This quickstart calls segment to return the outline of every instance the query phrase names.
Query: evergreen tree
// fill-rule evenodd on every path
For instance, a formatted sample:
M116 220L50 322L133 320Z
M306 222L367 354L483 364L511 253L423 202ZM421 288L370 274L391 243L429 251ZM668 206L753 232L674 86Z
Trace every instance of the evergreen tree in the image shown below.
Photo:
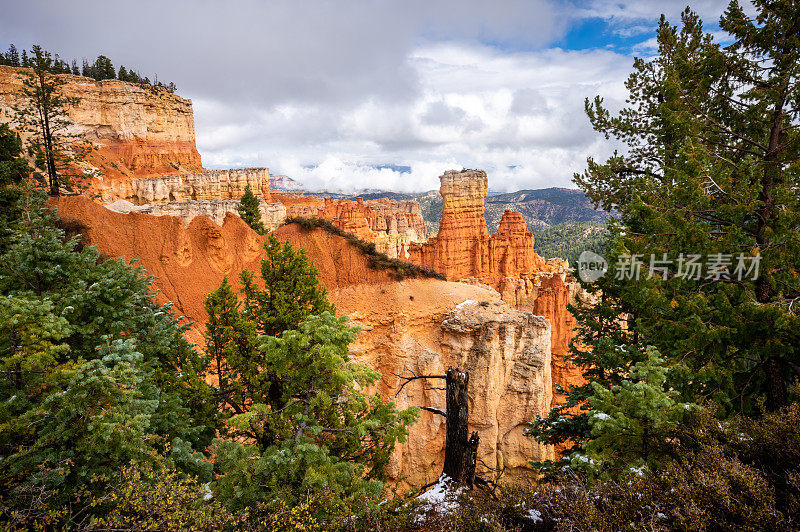
M92 70L92 77L99 81L106 79L116 79L116 72L110 59L103 55L99 55L95 61Z
M392 403L384 403L378 394L366 394L363 388L375 382L379 374L349 360L348 347L358 330L346 326L346 317L334 318L333 308L318 285L316 270L309 263L303 250L298 251L271 235L265 245L267 255L260 266L264 290L258 289L251 273L242 273L242 306L227 280L207 298L206 352L217 381L217 394L221 410L233 414L226 431L233 441L218 441L214 448L218 470L222 475L214 491L237 510L267 500L269 506L281 501L292 506L309 497L323 497L330 502L320 517L331 518L339 511L350 511L376 502L381 493L385 467L396 441L403 441L417 410L398 411ZM244 437L250 444L239 443Z
M18 134L10 130L8 124L0 124L0 254L4 253L11 234L18 224L20 217L20 204L25 195L25 191L22 187L31 172L28 162L22 155L22 144Z
M21 68L22 67L29 67L31 66L29 60L27 52L24 48L22 51L20 63Z
M62 186L70 186L71 176L68 172L80 153L72 146L75 140L74 136L66 132L71 123L66 108L77 103L78 98L62 96L61 87L67 82L50 73L54 62L49 54L36 45L32 48L33 58L33 71L27 74L23 84L23 96L26 103L20 106L14 107L16 114L15 118L20 127L29 134L29 147L38 167L44 170L50 195L55 196L60 195Z
M13 43L9 47L6 57L7 63L10 66L18 67L21 66L20 57L18 52Z
M588 384L569 388L566 404L533 423L529 432L542 442L568 445L576 458L599 437L593 424L598 386L610 391L628 381L648 345L656 346L671 368L661 389L680 392L673 400L717 404L717 415L726 416L735 411L756 415L761 399L772 410L787 402L786 384L797 377L800 324L792 304L799 295L800 208L796 192L800 153L798 108L787 103L800 101L798 31L792 30L800 12L796 2L772 3L758 1L758 20L748 20L736 2L732 2L719 24L736 39L734 45L722 48L703 29L698 17L686 10L680 30L661 19L658 32L659 55L651 60L636 59L628 84L630 106L613 117L598 98L585 106L594 127L606 136L618 138L629 146L626 155L616 154L602 165L590 159L588 170L575 179L598 206L619 211L619 219L610 223L605 251L611 267L606 277L588 287L591 296L571 307L579 325L568 359L580 366ZM703 269L692 271L692 260ZM715 258L722 267L710 268Z
M99 495L122 466L134 461L149 463L165 460L187 472L209 479L210 467L192 448L205 448L216 431L216 413L204 405L211 403L210 389L203 380L203 360L196 357L182 336L184 329L172 315L170 306L155 305L148 287L150 279L121 260L101 261L95 248L76 249L77 238L66 240L52 213L39 208L41 200L34 195L27 200L28 209L0 257L0 370L6 377L0 381L0 479L4 511L12 508L25 523L58 528L76 514L103 510L89 508L87 495Z
M118 79L122 81L128 81L128 75L127 71L125 67L121 65L118 72L117 76L117 80Z
M633 326L636 320L632 308L623 297L623 282L616 278L614 270L594 282L582 282L582 296L574 303L568 305L568 309L576 318L575 338L570 343L569 353L564 357L565 361L580 368L585 383L578 385L571 385L566 389L555 383L558 391L565 394L566 398L563 404L553 408L545 417L538 416L525 433L542 443L564 447L567 454L581 451L585 442L591 439L591 427L590 422L593 406L589 398L594 394L595 383L607 388L620 385L629 377L634 365L644 360L644 350L639 344L639 336ZM605 245L610 256L621 252L619 245L619 228L612 221L609 225L610 232ZM553 463L549 462L533 464L547 471L552 471Z
M71 63L71 74L76 75L76 76L81 75L80 70L78 67L77 61L74 58Z
M249 186L247 184L244 194L241 198L237 209L240 216L251 228L259 234L265 234L265 229L261 220L260 203L258 198L253 193Z
M715 399L726 409L754 413L759 399L764 398L770 410L788 403L787 384L797 378L800 367L800 320L792 304L800 295L800 231L800 208L797 191L800 162L800 82L800 33L796 28L800 3L756 0L757 18L751 21L736 2L731 3L719 23L736 41L723 49L704 31L697 16L686 10L680 31L662 19L658 30L659 56L651 61L637 60L628 83L631 107L613 117L598 100L586 106L593 126L607 137L618 137L630 147L627 155L616 155L602 165L590 160L588 171L576 179L595 203L618 210L624 231L620 244L626 253L641 256L645 262L668 255L673 266L623 282L621 297L630 305L643 341L656 346L669 361L681 361L687 371L671 373L672 385L692 400ZM699 276L687 276L686 258L696 254L706 266Z
M92 77L91 67L90 66L87 59L83 58L82 62L81 75L85 77Z
M0 123L0 190L5 190L10 187L20 185L30 174L30 169L27 162L22 155L22 143L19 135L15 132L11 131L7 123Z
M405 440L408 425L417 417L416 408L399 412L392 403L384 403L379 394L368 394L362 391L379 377L378 373L349 360L348 347L358 329L346 327L346 317L336 318L329 312L307 317L295 330L284 331L280 338L263 336L255 343L254 324L238 310L235 296L226 282L208 297L206 309L213 318L207 325L207 349L209 354L221 353L227 357L220 380L220 396L226 398L225 406L235 413L229 423L230 440L218 440L214 447L218 471L222 474L215 486L216 496L236 510L266 502L268 508L280 503L293 506L309 499L325 498L327 503L318 517L329 519L376 505L381 496L386 465L396 442ZM253 443L239 443L243 438Z
M667 370L657 351L651 347L647 347L644 360L633 365L629 376L616 385L604 385L597 381L591 381L592 392L587 398L587 402L593 406L588 418L590 437L583 445L583 452L572 453L571 466L586 470L591 474L606 477L614 477L631 473L642 475L647 470L651 471L660 468L678 444L677 439L681 434L680 426L698 406L691 403L679 402L679 392L666 389Z
M310 315L318 315L325 311L333 312L334 306L327 300L325 289L320 287L317 280L317 270L308 260L305 250L301 249L297 250L289 243L280 242L274 235L270 235L264 245L266 255L261 262L260 275L264 288L260 290L254 281L252 272L246 270L242 272L240 277L243 288L245 316L255 324L259 333L274 336L280 335L285 330L294 329Z

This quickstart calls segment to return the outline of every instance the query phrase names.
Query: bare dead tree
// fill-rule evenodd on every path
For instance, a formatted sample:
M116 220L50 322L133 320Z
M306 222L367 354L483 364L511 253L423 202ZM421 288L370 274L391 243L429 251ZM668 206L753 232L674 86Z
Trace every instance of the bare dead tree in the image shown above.
M423 406L419 408L446 417L445 459L442 473L452 480L456 485L466 485L472 488L476 480L475 473L479 438L477 432L473 432L468 436L469 408L468 395L469 373L450 367L444 375L417 375L412 372L411 376L394 375L403 381L396 394L400 393L408 383L416 380L445 379L446 411L435 408Z

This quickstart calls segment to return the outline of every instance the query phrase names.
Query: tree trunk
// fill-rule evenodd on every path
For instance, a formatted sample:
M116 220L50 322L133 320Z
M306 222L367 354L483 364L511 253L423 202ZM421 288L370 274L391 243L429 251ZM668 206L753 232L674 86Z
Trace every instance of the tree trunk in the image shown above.
M468 438L469 405L468 400L468 390L469 374L450 367L446 374L446 408L447 416L446 431L445 454L443 474L450 478L456 485L464 485L473 486L475 475L477 451L479 440L478 434L474 431Z
M777 186L781 176L779 167L778 158L780 147L780 134L782 130L783 110L785 103L785 90L782 90L775 108L772 114L773 118L766 152L762 160L763 169L759 199L763 204L757 211L757 230L756 243L762 253L770 247L772 229L776 221L774 190ZM766 360L764 367L767 390L767 407L769 411L775 411L786 404L787 396L786 384L783 377L782 366L783 362L777 355L772 355ZM757 301L765 306L773 302L772 290L765 270L756 282L755 287Z

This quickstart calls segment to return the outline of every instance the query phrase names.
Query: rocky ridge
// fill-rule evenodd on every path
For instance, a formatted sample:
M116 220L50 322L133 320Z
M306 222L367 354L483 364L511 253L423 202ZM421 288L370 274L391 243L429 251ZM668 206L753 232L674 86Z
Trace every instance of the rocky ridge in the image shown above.
M331 198L322 198L305 195L283 195L273 194L273 198L286 205L287 217L317 217L327 219L339 228L356 236L361 239L375 244L376 250L393 258L408 259L403 250L407 245L426 241L426 230L419 204L414 201L399 201L388 199L365 201L361 198L354 200L343 200Z

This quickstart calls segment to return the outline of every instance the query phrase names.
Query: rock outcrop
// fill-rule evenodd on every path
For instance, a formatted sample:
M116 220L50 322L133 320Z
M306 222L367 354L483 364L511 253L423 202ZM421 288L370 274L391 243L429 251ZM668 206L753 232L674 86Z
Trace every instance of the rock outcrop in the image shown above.
M192 102L159 87L146 86L114 80L96 81L90 78L63 74L59 76L66 82L62 90L64 96L78 99L76 104L68 108L69 118L73 123L67 131L91 143L94 149L86 157L87 169L95 168L103 175L102 179L93 179L89 184L90 192L97 193L106 201L128 197L133 179L173 173L192 173L203 171L200 156L196 149ZM14 114L13 105L25 105L23 94L23 80L30 69L0 66L0 120L12 121Z
M260 195L266 200L270 199L269 183L270 177L268 168L244 168L242 169L216 170L180 175L168 175L138 179L132 181L132 192L130 196L121 198L139 204L161 204L173 202L185 202L191 200L239 200L245 192L245 188L249 186L255 195Z
M551 401L550 354L550 325L544 318L512 309L500 300L495 292L470 285L437 281L408 281L401 283L348 287L334 291L331 295L338 308L364 330L351 348L357 358L382 373L380 389L384 397L390 397L401 407L417 405L444 409L445 401L440 382L411 382L395 397L400 381L395 375L443 374L450 365L470 372L470 430L478 431L480 438L478 457L483 463L477 468L485 477L493 478L485 466L505 468L504 480L517 480L527 473L530 457L553 458L553 450L522 434L526 424L536 413L549 411ZM389 473L394 478L404 478L401 487L420 486L432 481L442 472L445 422L441 416L423 410L419 421L411 429L408 442L398 448L389 465Z
M181 218L186 228L196 216L205 216L221 226L228 213L238 216L239 200L223 200L213 199L211 200L192 200L151 205L136 205L124 200L119 200L105 207L113 211L126 214L133 212L158 216L171 216ZM263 198L259 198L259 210L261 214L261 221L268 232L280 227L286 221L286 208L279 202L267 203Z
M400 407L417 406L444 407L443 392L417 382L405 387L396 398L399 380L391 374L408 372L441 373L452 364L470 372L471 427L480 433L479 457L489 467L506 467L505 479L517 478L525 472L529 460L553 458L553 451L522 435L526 422L536 415L546 413L551 403L551 376L550 325L546 319L508 307L493 290L465 284L432 280L394 281L389 272L370 269L367 258L347 240L321 230L306 231L291 223L275 231L278 237L306 250L338 310L363 329L352 347L354 357L384 374L377 386L383 397L396 401ZM106 256L138 257L159 290L159 301L173 301L177 312L196 321L189 340L202 344L200 333L206 316L202 305L206 294L217 288L225 275L234 283L241 270L257 271L262 256L264 238L248 228L240 218L227 214L221 227L204 217L196 217L186 227L178 217L115 213L84 197L63 197L53 201L62 219L80 228L86 243L97 246ZM442 467L445 428L440 417L424 411L405 444L398 446L390 461L389 475L401 490L419 486L436 478Z
M567 309L567 303L573 300L578 287L565 261L556 258L546 262L534 251L534 239L521 215L515 211L505 210L495 234L490 237L486 228L484 204L488 189L486 173L478 170L446 171L440 178L443 212L438 234L426 242L409 246L408 253L411 261L445 273L449 279L490 286L499 292L504 301L515 308L529 311L547 318L552 324L553 381L563 386L580 382L580 372L573 366L564 362L563 358L567 353L575 324L574 319ZM555 395L556 404L564 398L559 395Z
M282 195L274 194L273 198L283 203L286 207L288 217L316 217L325 218L341 229L375 245L377 250L393 258L407 258L403 250L409 245L426 241L426 231L419 203L414 201L402 201L383 199L364 201L361 197L354 200L342 200L299 195Z

